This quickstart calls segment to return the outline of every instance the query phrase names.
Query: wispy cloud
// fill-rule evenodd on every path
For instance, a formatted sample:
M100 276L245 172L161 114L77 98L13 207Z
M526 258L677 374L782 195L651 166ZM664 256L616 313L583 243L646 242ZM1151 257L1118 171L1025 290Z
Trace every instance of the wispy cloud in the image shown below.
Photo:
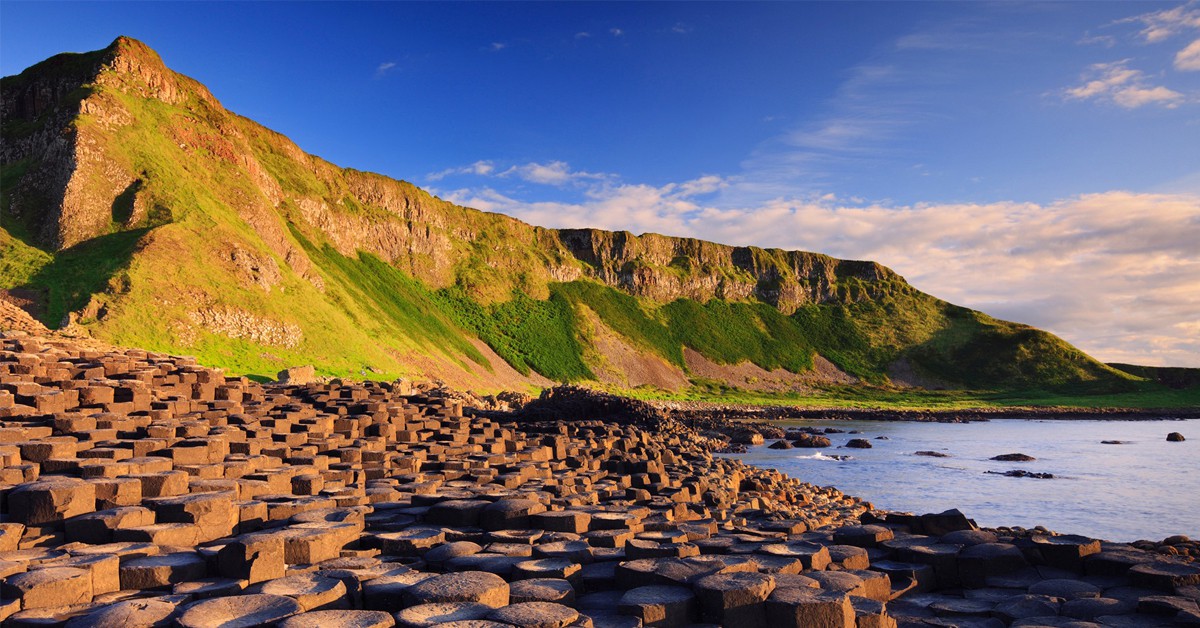
M1196 39L1183 49L1178 52L1174 59L1174 66L1177 70L1184 71L1200 71L1200 39Z
M1140 37L1147 43L1158 43L1191 29L1200 29L1200 4L1193 0L1184 4L1171 8L1146 13L1131 17L1118 20L1117 24L1128 23L1142 24L1142 28L1139 32Z
M1161 85L1149 85L1149 79L1142 71L1128 67L1129 59L1114 62L1094 64L1088 68L1081 77L1081 84L1064 90L1064 97L1069 100L1095 100L1112 102L1121 107L1131 109L1153 104L1173 108L1184 102L1185 98L1183 94Z
M575 39L584 39L592 37L591 33L584 31L579 31L574 36Z
M1002 317L1047 328L1103 360L1200 367L1200 247L1200 196L1139 194L1118 191L1073 197L1052 203L923 204L913 205L849 204L830 195L768 201L751 206L721 207L700 200L729 182L714 176L660 186L609 181L592 183L578 202L528 202L490 187L461 189L442 194L454 202L511 215L535 224L556 227L595 227L688 236L730 243L819 251L850 259L873 259L893 267L918 287L940 297Z
M689 24L681 22L677 22L670 28L671 32L678 34L686 34L690 33L695 29Z
M496 52L502 51L508 47L508 44L504 42L492 42L488 48L489 51Z
M379 64L376 69L375 73L377 77L381 77L385 75L397 67L397 63L392 61L387 61Z
M541 185L556 186L580 185L585 182L597 182L615 180L615 175L576 170L564 161L551 161L543 163L533 162L511 165L505 168L497 167L493 161L480 160L466 166L451 168L428 174L425 178L430 181L440 181L453 176L465 175L503 179L513 179Z
M620 37L624 35L624 31L619 28L611 28L609 31L610 34L615 37Z
M471 175L484 176L492 174L495 170L495 166L491 161L481 160L466 166L455 168L451 168L436 172L426 175L426 179L430 181L439 181L453 175Z

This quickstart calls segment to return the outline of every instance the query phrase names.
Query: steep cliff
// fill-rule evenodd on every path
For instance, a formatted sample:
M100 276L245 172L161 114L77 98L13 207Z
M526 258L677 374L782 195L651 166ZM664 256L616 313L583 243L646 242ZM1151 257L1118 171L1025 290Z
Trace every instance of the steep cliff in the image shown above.
M916 291L894 272L874 262L837 260L821 254L725 245L653 234L538 228L505 216L452 205L406 182L336 166L306 153L285 137L224 109L202 84L169 70L154 51L132 39L120 38L102 52L58 55L0 83L3 95L0 203L0 286L42 299L42 319L50 325L75 324L111 341L192 353L237 370L264 374L281 365L311 361L328 373L417 373L435 376L469 375L493 383L500 358L524 377L580 381L604 376L631 386L641 383L629 351L659 360L657 381L682 381L699 371L687 350L709 365L748 364L803 376L819 362L845 371L839 377L887 384L889 367L899 363L929 380L1004 387L1032 382L1118 384L1126 377L1043 332L952 306ZM1013 363L1001 368L977 353L981 347Z

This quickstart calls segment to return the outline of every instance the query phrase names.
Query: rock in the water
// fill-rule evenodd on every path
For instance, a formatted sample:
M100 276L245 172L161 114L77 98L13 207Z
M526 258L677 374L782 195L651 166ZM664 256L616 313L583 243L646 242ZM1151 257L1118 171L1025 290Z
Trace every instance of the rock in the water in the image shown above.
M792 444L785 440L777 440L767 447L771 449L784 450L793 448Z
M919 456L942 458L952 457L950 455L942 452L926 450L914 452L914 455Z
M852 439L847 442L845 446L849 448L868 449L873 448L872 444L869 440L863 439Z
M812 434L800 434L792 443L795 447L806 448L821 448L830 447L831 443L830 439L824 436Z
M1018 469L1004 472L990 471L985 471L986 474L1001 475L1008 477L1043 479L1053 479L1056 477L1051 473L1034 472Z
M989 460L1011 462L1028 462L1037 460L1033 457L1022 453L1011 453L994 456Z
M1171 442L1184 442L1185 440L1184 436L1178 432L1172 432L1167 435L1166 441Z

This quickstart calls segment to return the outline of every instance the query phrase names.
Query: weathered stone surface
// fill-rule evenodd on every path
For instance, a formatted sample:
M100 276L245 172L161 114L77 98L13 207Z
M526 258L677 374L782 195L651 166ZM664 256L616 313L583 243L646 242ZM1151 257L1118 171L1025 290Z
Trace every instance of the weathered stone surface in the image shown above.
M287 596L298 601L304 611L344 609L351 607L345 584L339 579L312 574L300 574L263 582L249 589L249 593L258 593Z
M32 609L63 606L91 602L93 595L92 577L87 570L67 567L50 567L20 573L6 577L0 587L3 598L19 600L22 609Z
M9 515L13 521L29 526L36 525L61 525L65 519L95 511L96 499L96 489L94 485L78 478L55 476L48 476L39 480L18 486L8 496Z
M412 585L403 591L404 598L412 605L447 602L468 602L495 607L506 606L509 602L509 586L505 580L495 574L477 571L467 571L436 576Z
M701 610L701 620L731 627L766 626L765 602L776 586L775 579L769 575L749 572L708 575L696 581L694 590L699 601Z
M391 614L381 611L359 610L323 610L321 611L310 611L284 619L276 624L277 628L390 628L395 625L395 620Z
M177 624L182 628L249 628L274 624L302 612L302 606L295 600L286 596L259 594L224 597L204 600L187 605L176 619Z
M482 620L496 609L486 604L467 602L440 602L414 605L404 609L395 614L396 625L402 628L421 628L437 625L447 625L452 623L476 620Z
M819 589L803 588L781 588L775 590L766 602L767 623L772 627L787 628L855 628L855 616L853 607L847 594L843 592L824 592Z
M120 575L121 589L136 590L163 588L179 583L204 578L207 574L207 566L203 557L190 553L172 553L133 559L123 562L120 567Z
M687 588L675 586L645 586L628 590L620 599L618 605L619 613L638 618L644 626L681 627L692 623L697 613L695 595Z
M550 602L535 601L512 604L492 611L486 618L494 621L522 628L565 628L575 623L580 617L579 612L567 606Z
M159 598L153 599L136 599L120 601L102 606L73 618L66 623L66 628L165 628L172 625L179 606L176 601Z

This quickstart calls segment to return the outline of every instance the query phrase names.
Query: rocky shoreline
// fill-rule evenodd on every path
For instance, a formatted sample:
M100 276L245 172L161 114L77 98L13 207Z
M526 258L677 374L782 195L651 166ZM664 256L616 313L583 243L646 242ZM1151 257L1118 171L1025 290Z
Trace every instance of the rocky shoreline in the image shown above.
M653 402L655 406L681 420L740 420L763 421L808 420L858 420L936 422L959 423L1000 419L1037 420L1184 420L1200 418L1200 408L1083 408L1061 407L991 408L942 410L930 409L911 410L835 408L802 408L791 406L765 406L703 402Z
M0 617L6 626L304 626L615 627L695 625L841 627L938 626L1200 626L1200 545L1182 536L1156 543L1116 544L1037 529L981 529L959 511L921 515L880 512L862 500L712 453L733 441L762 439L769 424L751 427L715 413L683 416L655 405L573 388L554 389L539 399L480 399L438 387L401 382L256 384L175 356L74 344L64 339L0 333Z

